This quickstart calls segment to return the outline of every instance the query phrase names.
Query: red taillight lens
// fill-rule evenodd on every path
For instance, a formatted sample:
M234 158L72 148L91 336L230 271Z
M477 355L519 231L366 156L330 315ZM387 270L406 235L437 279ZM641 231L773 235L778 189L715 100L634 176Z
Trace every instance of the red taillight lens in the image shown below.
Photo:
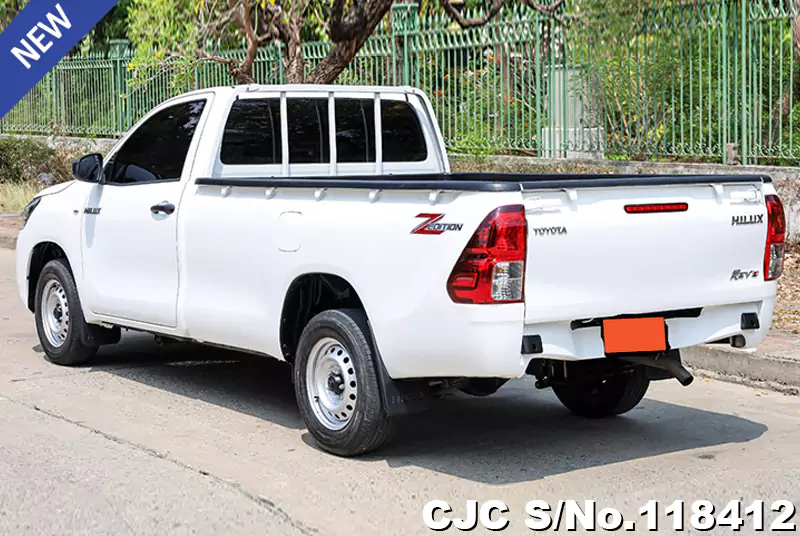
M510 205L496 209L486 217L471 238L453 269L448 281L448 293L453 301L459 303L504 303L521 302L524 298L524 280L527 238L527 224L524 207L520 205Z
M765 198L766 202L768 227L767 231L766 246L764 260L764 279L769 281L776 279L782 274L785 245L786 227L786 222L785 215L782 203L777 195L767 195Z

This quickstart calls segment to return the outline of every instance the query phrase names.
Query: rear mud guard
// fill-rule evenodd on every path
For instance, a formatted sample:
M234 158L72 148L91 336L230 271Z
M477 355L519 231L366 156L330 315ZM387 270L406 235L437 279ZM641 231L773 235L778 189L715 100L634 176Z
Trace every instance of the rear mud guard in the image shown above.
M382 359L376 351L374 358L383 403L387 415L394 416L404 415L421 412L430 408L434 397L433 392L426 380L395 380L391 378L383 363Z

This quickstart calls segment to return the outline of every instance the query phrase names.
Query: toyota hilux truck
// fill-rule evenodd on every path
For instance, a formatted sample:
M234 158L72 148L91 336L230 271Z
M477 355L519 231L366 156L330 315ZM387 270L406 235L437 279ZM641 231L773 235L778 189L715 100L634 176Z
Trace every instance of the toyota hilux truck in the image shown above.
M215 345L284 360L292 365L297 404L307 427L321 448L344 457L369 452L384 443L397 416L423 410L449 389L481 397L493 393L510 379L532 375L538 388L549 388L572 413L593 418L623 414L641 402L651 381L673 378L688 386L693 377L681 362L680 349L712 342L750 348L764 340L771 322L783 260L787 221L770 178L752 175L549 175L452 173L431 103L420 90L404 87L250 86L205 89L170 99L149 112L107 155L88 154L73 163L74 181L47 188L27 205L17 247L18 293L33 315L43 351L55 365L85 365L102 345L117 343L122 329L150 333L162 339Z

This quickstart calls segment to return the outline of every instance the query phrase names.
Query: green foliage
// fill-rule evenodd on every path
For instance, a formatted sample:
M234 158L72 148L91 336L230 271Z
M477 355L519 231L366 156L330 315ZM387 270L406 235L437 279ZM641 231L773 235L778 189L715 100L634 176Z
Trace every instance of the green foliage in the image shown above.
M108 14L95 26L85 40L90 51L97 51L108 52L110 43L114 40L127 39L128 35L128 12L134 0L120 0L120 2L110 10Z
M216 23L228 9L228 2L221 0L127 0L128 35L134 46L136 53L129 66L133 74L132 88L139 88L155 78L166 80L172 89L183 89L196 83L197 67L215 62L208 57L227 58L242 58L245 39L241 29L233 20L229 20L216 31ZM328 42L326 21L330 14L330 1L313 0L309 3L304 16L301 34L304 41ZM286 0L280 3L286 13L291 10L292 0ZM275 41L264 43L263 48L274 47ZM269 2L274 4L276 0L262 0L263 5ZM233 54L222 51L240 51ZM233 80L229 78L224 82L229 83Z
M74 153L68 149L53 149L43 142L33 139L1 136L0 141L0 183L21 183L37 180L40 174L45 173L52 174L57 183L71 179L71 163Z
M165 71L170 73L170 86L176 88L186 86L191 78L192 70L196 61L192 50L201 35L197 18L205 0L131 0L128 9L128 34L135 47L135 54L129 66L132 75L131 86L135 88L144 85L160 72Z

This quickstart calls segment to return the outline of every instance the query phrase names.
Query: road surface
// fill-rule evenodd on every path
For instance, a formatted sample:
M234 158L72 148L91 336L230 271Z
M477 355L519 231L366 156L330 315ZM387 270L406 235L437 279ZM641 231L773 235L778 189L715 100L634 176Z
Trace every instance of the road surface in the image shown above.
M298 416L287 365L270 360L188 345L156 346L148 336L130 335L119 346L103 349L91 367L68 369L46 363L35 338L32 317L19 303L13 279L13 252L0 249L0 534L312 534L344 536L433 534L422 523L422 506L433 498L448 501L458 515L467 500L503 500L510 508L508 534L526 534L524 505L530 500L593 499L635 519L639 508L652 498L662 501L709 499L716 502L789 499L800 505L800 398L701 379L687 389L672 381L654 383L645 402L629 414L617 419L590 421L569 415L549 391L535 391L530 378L511 382L492 398L479 399L455 395L427 413L399 422L396 440L387 449L360 459L340 459L318 451Z

